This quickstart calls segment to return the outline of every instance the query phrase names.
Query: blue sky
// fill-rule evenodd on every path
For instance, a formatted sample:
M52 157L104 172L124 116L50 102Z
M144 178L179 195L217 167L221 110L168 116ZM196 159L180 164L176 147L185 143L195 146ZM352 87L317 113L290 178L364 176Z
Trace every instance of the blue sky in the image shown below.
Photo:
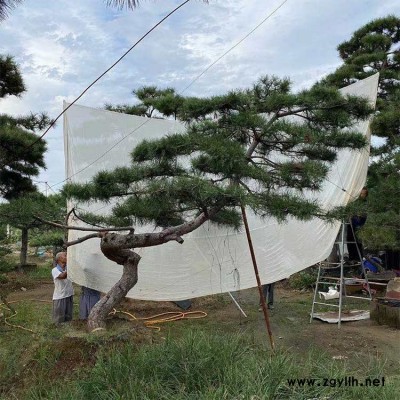
M73 101L82 90L124 53L134 42L180 2L173 0L142 0L139 8L133 10L106 8L104 0L24 0L0 26L0 54L12 54L20 66L28 91L20 98L10 97L0 101L0 112L18 115L44 111L54 118L62 109L62 101ZM211 95L250 85L262 75L290 76L295 90L307 87L324 75L333 71L341 63L336 48L339 43L349 39L352 33L370 20L390 14L400 15L400 2L396 0L287 0L285 4L250 36L209 70L186 91L187 95ZM166 21L149 36L106 76L79 100L79 104L100 108L106 103L132 102L131 90L145 84L163 87L174 87L180 92L215 60L241 39L281 4L284 0L211 0L206 4L199 0L192 0ZM46 156L47 169L36 180L46 182L56 191L62 186L56 184L65 179L62 131L62 121L46 135L49 150ZM39 188L44 190L45 184L41 183Z

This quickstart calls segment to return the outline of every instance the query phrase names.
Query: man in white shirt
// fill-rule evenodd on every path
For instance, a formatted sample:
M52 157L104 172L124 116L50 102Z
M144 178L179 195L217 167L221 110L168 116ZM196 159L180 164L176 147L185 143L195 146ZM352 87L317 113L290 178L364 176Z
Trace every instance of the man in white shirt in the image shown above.
M73 311L73 297L74 291L72 283L67 276L67 256L66 252L61 252L56 255L56 266L52 270L52 275L55 287L53 295L53 321L57 324L73 320L72 319Z

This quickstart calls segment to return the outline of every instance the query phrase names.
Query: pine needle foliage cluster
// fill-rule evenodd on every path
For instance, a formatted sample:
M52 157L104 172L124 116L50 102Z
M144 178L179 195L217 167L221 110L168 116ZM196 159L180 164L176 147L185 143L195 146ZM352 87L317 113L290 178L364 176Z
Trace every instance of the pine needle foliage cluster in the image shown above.
M263 77L251 88L208 98L181 97L171 89L142 88L134 92L143 100L143 93L153 93L137 106L156 111L160 115L171 116L168 99L175 98L175 117L187 123L187 132L172 134L157 140L144 140L131 152L131 165L111 171L101 171L88 184L69 184L64 187L64 195L84 201L119 199L108 222L113 225L140 224L151 223L157 226L166 227L184 223L203 213L212 221L238 228L241 222L240 205L247 206L262 217L271 216L283 220L290 215L304 220L321 213L319 205L303 197L304 191L318 191L326 175L330 164L336 157L337 150L343 148L362 149L366 144L362 135L352 130L352 126L357 120L366 118L372 111L365 99L341 95L335 88L319 87L297 93L291 93L289 80L272 77ZM118 106L118 111L123 112L125 108ZM126 110L129 114L132 106L127 106Z
M387 249L400 251L400 150L390 155L380 162L375 164L370 168L368 182L370 189L367 204L367 221L360 235L364 243L369 249L382 250Z
M25 86L22 77L19 72L18 67L14 61L13 57L9 56L0 55L0 98L3 98L9 95L13 95L18 96L25 91Z

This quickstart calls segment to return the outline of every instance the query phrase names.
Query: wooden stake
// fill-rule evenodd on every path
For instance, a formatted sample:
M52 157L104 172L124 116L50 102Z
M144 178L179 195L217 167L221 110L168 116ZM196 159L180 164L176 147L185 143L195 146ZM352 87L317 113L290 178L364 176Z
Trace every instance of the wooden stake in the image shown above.
M247 238L250 252L255 273L258 288L260 297L261 304L266 325L267 331L272 349L274 350L274 342L270 325L269 317L267 308L264 296L262 291L261 282L259 276L258 268L255 255L248 223L245 208L241 204L241 210Z

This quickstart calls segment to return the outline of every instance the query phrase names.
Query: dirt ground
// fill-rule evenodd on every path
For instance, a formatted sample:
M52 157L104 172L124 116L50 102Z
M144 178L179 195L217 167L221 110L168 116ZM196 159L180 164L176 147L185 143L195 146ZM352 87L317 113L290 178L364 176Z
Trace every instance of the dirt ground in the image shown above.
M400 331L386 326L379 325L371 319L351 322L343 322L339 330L337 324L330 324L317 320L309 321L312 301L312 293L292 290L278 284L275 293L275 308L270 313L271 327L275 344L279 348L284 348L299 354L307 354L310 349L322 350L333 358L351 360L359 362L361 358L367 360L373 359L382 361L389 370L399 371L400 363ZM233 332L245 331L265 340L268 346L268 340L263 313L258 311L258 294L257 289L249 289L233 294L241 307L247 315L246 319L228 295L210 296L193 300L191 311L200 310L207 313L207 317L192 323L206 324L214 328ZM121 309L131 311L136 317L144 317L170 311L181 311L175 304L168 302L151 302L128 300L121 305ZM51 300L53 288L52 281L24 291L19 290L9 294L8 301L29 300ZM167 330L173 331L173 324L168 324ZM364 301L363 308L367 310L368 304ZM75 293L79 293L78 287Z

